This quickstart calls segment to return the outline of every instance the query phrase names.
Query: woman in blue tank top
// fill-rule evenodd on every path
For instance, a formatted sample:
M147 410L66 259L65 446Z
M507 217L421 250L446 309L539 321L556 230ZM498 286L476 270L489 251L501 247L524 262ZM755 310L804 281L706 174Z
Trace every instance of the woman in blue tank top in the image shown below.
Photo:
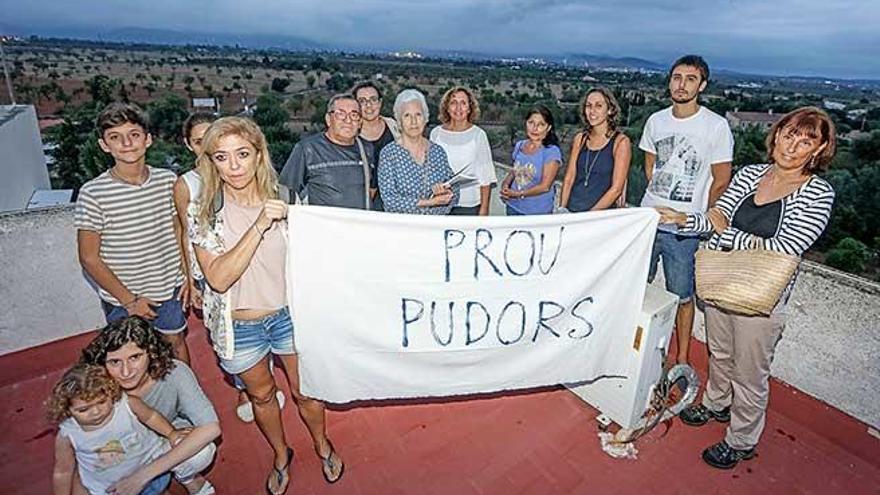
M512 169L503 181L500 196L507 206L507 215L528 215L553 213L554 197L552 187L561 162L561 154L554 128L554 120L550 110L539 104L530 110L526 118L527 139L517 142L512 155Z
M629 138L618 130L620 114L620 107L613 94L606 88L598 87L587 91L582 107L585 130L575 136L563 184L560 204L562 211L580 212L602 210L625 205L625 187L631 159L631 144Z

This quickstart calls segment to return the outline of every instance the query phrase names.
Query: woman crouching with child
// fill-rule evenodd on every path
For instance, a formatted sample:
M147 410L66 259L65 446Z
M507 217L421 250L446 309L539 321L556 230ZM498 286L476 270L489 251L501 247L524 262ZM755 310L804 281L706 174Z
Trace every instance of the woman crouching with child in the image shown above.
M170 470L184 459L178 447L170 447L177 441L175 428L158 413L136 397L127 397L103 367L79 363L65 373L53 390L47 404L49 418L60 426L55 443L55 465L53 475L53 490L55 495L69 495L77 482L74 470L78 466L79 480L91 495L156 495L164 493L170 481Z

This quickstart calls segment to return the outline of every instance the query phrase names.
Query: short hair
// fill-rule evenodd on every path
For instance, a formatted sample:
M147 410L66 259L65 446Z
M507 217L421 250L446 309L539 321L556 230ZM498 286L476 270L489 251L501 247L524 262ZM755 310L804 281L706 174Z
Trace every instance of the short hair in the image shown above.
M585 132L589 133L591 127L586 115L585 109L588 97L592 94L597 93L603 96L609 109L608 120L608 132L607 136L611 136L619 127L621 115L621 108L616 98L611 90L603 86L596 86L588 90L584 96L581 105L581 117L585 127ZM585 140L584 147L588 146Z
M790 131L799 134L804 134L820 141L820 147L823 143L825 146L816 156L807 163L803 170L804 174L812 174L827 171L836 152L836 130L833 121L825 111L813 106L806 106L794 110L786 114L772 126L767 135L765 141L768 163L773 163L773 155L776 145L776 138L782 132Z
M351 91L351 95L357 100L357 92L363 89L370 88L374 89L377 93L380 100L382 99L383 95L382 91L378 85L371 81L367 80L368 81L362 81L355 85Z
M201 124L210 124L217 120L219 117L212 113L202 112L197 112L189 115L182 125L182 135L185 142L189 142L189 141L193 128Z
M91 365L106 366L107 353L116 351L128 343L132 343L146 352L149 358L148 372L152 378L158 380L164 378L174 367L172 346L163 339L150 322L139 316L131 316L109 324L99 331L98 335L82 352L82 361Z
M427 122L429 118L429 109L424 95L419 91L415 89L405 89L398 94L393 105L393 111L396 122L402 122L401 115L402 105L415 101L419 102L421 106L425 121Z
M469 105L469 112L467 118L468 122L472 124L479 119L480 113L479 103L472 91L465 87L461 86L455 86L444 93L439 106L439 118L441 122L445 124L451 121L451 117L448 110L449 105L454 94L460 92L464 93L467 97Z
M71 416L70 410L73 399L78 399L86 402L105 397L114 403L121 399L122 391L117 382L111 378L104 367L82 362L78 362L66 372L53 388L49 397L45 403L46 415L51 422L59 424Z
M338 93L331 96L327 103L327 108L326 113L329 113L335 110L335 106L337 101L344 100L354 100L357 104L357 101L353 94L345 93Z
M103 139L104 132L109 129L115 127L128 123L139 125L145 132L149 132L149 121L145 112L137 105L133 103L129 103L113 102L104 107L98 115L96 119L96 131L100 139Z
M680 66L685 66L696 67L700 72L703 81L709 82L710 71L707 63L700 55L688 54L690 55L685 55L677 59L671 66L667 75L667 81L670 80L675 69Z

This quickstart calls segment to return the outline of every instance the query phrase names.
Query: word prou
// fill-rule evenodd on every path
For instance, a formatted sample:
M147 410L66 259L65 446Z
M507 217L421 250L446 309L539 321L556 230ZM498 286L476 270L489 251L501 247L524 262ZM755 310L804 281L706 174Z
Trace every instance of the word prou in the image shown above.
M579 340L589 337L595 328L586 315L593 301L593 297L584 297L568 308L553 301L540 300L528 307L519 301L508 301L501 306L490 308L478 301L425 301L403 297L401 301L402 347L409 348L411 339L418 339L420 348L435 344L441 347L447 347L454 343L454 347L470 347L482 342L482 346L499 344L507 346L523 342L536 342L543 335L547 338ZM425 338L429 333L431 340Z
M516 277L523 277L532 273L536 267L542 275L548 275L557 263L562 246L564 226L559 226L554 246L547 246L551 243L544 232L536 233L529 230L513 230L502 239L496 240L491 230L478 228L470 236L463 231L455 229L446 229L443 236L445 259L445 283L452 280L454 265L466 265L475 280L479 280L482 273L490 272L502 278L506 274ZM503 249L498 245L503 242Z

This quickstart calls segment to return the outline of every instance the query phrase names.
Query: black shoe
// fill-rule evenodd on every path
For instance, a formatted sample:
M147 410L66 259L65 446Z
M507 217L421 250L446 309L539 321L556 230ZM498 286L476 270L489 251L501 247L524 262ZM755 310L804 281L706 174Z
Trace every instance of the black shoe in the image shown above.
M731 448L725 441L723 441L704 450L702 454L702 459L711 466L720 469L732 469L741 460L747 460L752 459L755 455L755 448L743 450Z
M680 412L679 416L682 422L690 426L702 426L707 424L711 419L722 423L726 423L730 421L730 408L727 407L719 411L714 411L700 404L688 406Z

